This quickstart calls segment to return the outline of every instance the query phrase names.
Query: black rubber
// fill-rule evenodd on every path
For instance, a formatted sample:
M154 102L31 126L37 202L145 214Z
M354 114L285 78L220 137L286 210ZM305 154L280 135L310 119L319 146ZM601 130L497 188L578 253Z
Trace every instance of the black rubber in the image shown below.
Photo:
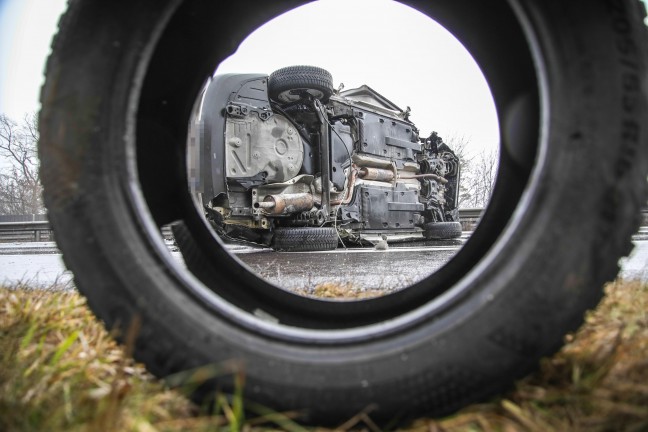
M457 222L433 222L425 224L424 229L424 237L427 239L455 239L461 237L462 233L462 228L461 223Z
M333 250L337 248L338 242L338 238L337 229L330 227L316 227L312 228L302 227L294 228L278 228L274 230L274 234L272 242L272 248L279 251L299 252L300 251L316 251Z
M304 411L308 420L338 424L372 405L372 418L386 420L424 414L443 414L506 389L517 378L536 368L540 358L558 350L566 332L573 331L602 296L602 285L616 276L619 258L631 250L631 236L639 224L639 211L647 199L648 152L646 84L648 45L641 3L634 0L547 2L532 0L445 0L404 2L437 19L467 47L485 74L497 108L502 138L500 167L492 198L473 236L447 265L426 279L406 289L369 300L324 301L298 296L260 280L225 249L196 208L188 191L185 159L188 118L195 98L220 61L230 55L240 41L266 21L301 3L297 2L221 2L142 0L114 6L105 2L71 1L48 61L39 120L41 172L48 215L67 266L74 272L77 287L109 329L139 328L133 355L159 377L206 366L203 376L216 376L195 391L198 399L216 390L233 390L233 378L214 371L236 364L245 369L245 398L281 411ZM158 228L172 222L191 269L181 266L164 245ZM350 48L362 53L362 44Z
M327 103L333 92L333 80L331 75L327 70L313 66L290 66L277 70L271 74L268 81L268 91L271 98L281 103L291 102L300 98L300 93L306 91L323 103Z

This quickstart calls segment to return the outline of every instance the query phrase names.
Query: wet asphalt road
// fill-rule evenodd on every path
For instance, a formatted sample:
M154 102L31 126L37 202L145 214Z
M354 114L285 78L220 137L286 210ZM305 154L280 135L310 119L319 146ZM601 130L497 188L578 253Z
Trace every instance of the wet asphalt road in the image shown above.
M257 251L233 250L236 255L256 273L268 281L288 289L300 289L308 291L319 285L331 283L361 291L373 289L388 291L403 288L423 279L442 266L460 249L463 241L429 242L425 245L390 247L386 250L377 250L373 248L352 248L321 252L274 252L270 250Z
M307 294L319 285L330 283L360 291L373 290L387 291L405 287L422 279L445 264L460 248L468 235L464 235L461 241L447 242L430 242L426 244L404 244L400 246L391 245L388 250L382 251L369 248L303 253L288 253L228 244L227 248L251 269L274 284L290 289L304 290ZM47 287L53 284L73 287L71 274L64 268L59 250L53 242L0 244L0 284L12 284L23 282L35 287ZM620 276L629 279L648 280L648 227L644 227L633 237L635 248L630 257L620 260L621 268ZM171 254L182 262L181 254L176 251ZM174 249L170 241L169 246Z
M268 281L290 290L302 290L309 293L319 285L330 283L347 287L355 291L377 290L385 292L406 287L425 278L448 262L460 249L472 232L464 232L460 240L450 241L430 241L418 244L391 245L387 250L383 251L372 248L339 249L325 252L275 252L269 249L262 250L230 245L230 250L256 273ZM622 270L621 277L648 280L648 227L643 227L633 238L636 249L630 257L621 260Z

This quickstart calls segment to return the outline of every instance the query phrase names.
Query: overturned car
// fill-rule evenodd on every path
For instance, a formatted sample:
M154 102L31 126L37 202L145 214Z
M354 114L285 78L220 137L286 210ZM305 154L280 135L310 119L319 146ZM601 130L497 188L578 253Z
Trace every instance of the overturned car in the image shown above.
M409 109L403 110L366 85L352 90L334 90L331 74L323 69L311 66L293 66L277 70L269 76L262 74L236 74L216 75L203 93L192 127L189 156L191 190L217 233L225 239L251 242L286 251L301 251L335 249L339 243L370 244L431 239L449 239L461 236L457 205L460 170L458 158L436 133L421 139L418 128L409 120Z

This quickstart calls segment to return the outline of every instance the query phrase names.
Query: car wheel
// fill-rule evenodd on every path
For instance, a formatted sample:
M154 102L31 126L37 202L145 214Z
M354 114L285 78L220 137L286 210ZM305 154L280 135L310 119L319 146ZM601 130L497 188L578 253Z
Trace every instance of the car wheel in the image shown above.
M324 103L328 101L333 92L333 82L331 74L324 69L312 66L291 66L277 70L270 75L268 82L268 89L270 98L281 103L286 103L296 101L303 97L303 93L307 93Z
M192 377L181 372L206 367L204 385L194 386L196 399L236 387L233 376L206 372L236 364L245 371L244 397L279 411L303 410L311 421L338 422L374 405L373 419L447 413L508 388L515 379L536 368L540 358L558 350L566 332L573 331L602 296L602 285L617 275L618 258L628 253L647 196L648 152L646 84L648 44L641 3L635 0L547 2L531 0L468 0L404 1L443 24L466 46L480 66L490 86L500 120L501 150L498 176L490 203L473 235L443 268L408 288L369 300L325 301L296 295L262 280L226 250L195 205L188 190L185 142L192 105L205 81L245 37L264 22L301 4L297 2L214 2L162 0L144 0L113 5L107 2L71 1L52 47L41 97L39 151L45 203L63 257L87 303L110 330L138 324L132 353L157 376ZM188 271L168 252L159 231L170 223L183 239L183 254L193 266Z
M326 227L316 227L312 228L303 227L299 228L275 228L272 244L273 249L283 251L297 252L298 251L314 251L333 250L337 248L338 242L338 236L336 228Z
M461 237L462 233L462 228L461 223L457 222L432 222L424 225L424 237L427 239L453 239Z

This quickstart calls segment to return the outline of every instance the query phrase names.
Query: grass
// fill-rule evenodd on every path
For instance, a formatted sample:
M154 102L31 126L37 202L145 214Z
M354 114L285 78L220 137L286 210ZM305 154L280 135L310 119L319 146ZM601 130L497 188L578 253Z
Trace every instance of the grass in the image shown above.
M0 288L0 431L234 431L275 430L300 431L317 429L298 425L290 414L273 412L244 402L239 394L229 398L220 394L210 411L190 403L179 391L171 390L131 360L127 351L116 344L87 308L84 299L73 291L49 290L31 290L24 286ZM544 359L538 372L518 382L509 393L488 403L470 406L450 417L439 419L423 418L399 427L403 431L604 431L613 430L648 431L648 284L635 281L617 281L606 286L606 297L599 307L587 315L585 325L575 334L567 336L565 347L553 357ZM368 415L361 412L337 430L377 430ZM339 294L334 287L323 287L321 295L332 296Z
M338 300L364 299L378 297L384 295L389 291L378 289L368 289L348 283L325 282L315 285L312 289L298 288L291 289L296 293L305 296L323 299Z

